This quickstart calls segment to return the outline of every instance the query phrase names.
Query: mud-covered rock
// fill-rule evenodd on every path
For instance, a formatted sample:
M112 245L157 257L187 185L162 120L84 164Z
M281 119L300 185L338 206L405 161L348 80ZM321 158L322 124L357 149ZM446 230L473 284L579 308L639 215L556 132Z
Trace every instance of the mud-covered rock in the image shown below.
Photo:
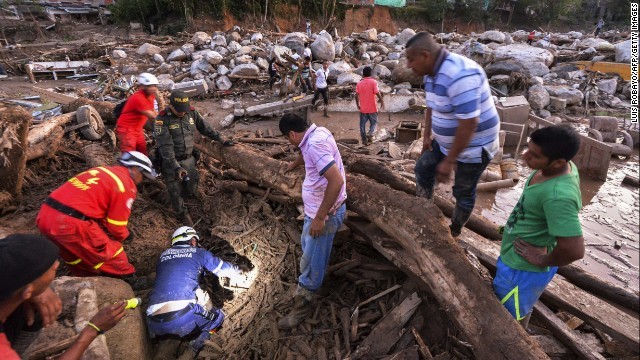
M539 110L545 108L549 105L550 101L550 97L546 89L541 85L535 85L530 87L528 91L528 100L532 109Z
M330 34L326 32L322 32L317 36L315 40L310 46L313 56L313 60L325 60L334 61L336 54L336 49L332 38Z
M141 55L145 55L152 56L161 52L161 48L155 45L147 43L145 43L139 47L136 51L137 54Z

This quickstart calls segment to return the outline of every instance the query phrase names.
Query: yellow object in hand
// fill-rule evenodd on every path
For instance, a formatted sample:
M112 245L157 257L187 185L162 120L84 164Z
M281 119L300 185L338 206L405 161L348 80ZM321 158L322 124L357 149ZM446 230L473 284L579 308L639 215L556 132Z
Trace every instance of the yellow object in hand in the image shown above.
M142 302L141 298L135 297L137 298L133 298L126 300L126 304L125 309L134 309Z

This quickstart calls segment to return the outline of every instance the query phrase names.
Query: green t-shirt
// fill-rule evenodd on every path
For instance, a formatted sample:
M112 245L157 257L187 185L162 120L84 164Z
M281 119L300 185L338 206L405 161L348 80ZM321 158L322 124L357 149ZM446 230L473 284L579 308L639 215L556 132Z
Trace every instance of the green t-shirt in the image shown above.
M517 237L537 247L547 247L547 251L551 252L556 245L556 237L573 237L582 235L582 230L578 215L582 205L578 170L571 161L571 173L536 184L528 185L537 171L533 172L528 178L521 196L509 217L505 226L501 248L501 258L504 263L513 269L537 272L544 272L549 271L549 267L543 268L532 265L515 252L514 243Z

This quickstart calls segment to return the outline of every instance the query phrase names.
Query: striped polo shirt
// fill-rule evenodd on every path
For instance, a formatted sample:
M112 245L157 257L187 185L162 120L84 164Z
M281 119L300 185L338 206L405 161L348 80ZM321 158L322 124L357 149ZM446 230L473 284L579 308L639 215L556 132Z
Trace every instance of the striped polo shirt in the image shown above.
M476 131L466 149L461 152L457 160L464 163L480 163L483 149L487 152L491 159L498 151L499 145L498 134L500 126L500 120L493 101L488 81L485 72L476 62L458 54L454 54L442 49L435 64L435 76L425 76L426 106L432 109L432 130L433 136L440 146L442 153L446 155L453 144L459 121L478 117L478 123Z

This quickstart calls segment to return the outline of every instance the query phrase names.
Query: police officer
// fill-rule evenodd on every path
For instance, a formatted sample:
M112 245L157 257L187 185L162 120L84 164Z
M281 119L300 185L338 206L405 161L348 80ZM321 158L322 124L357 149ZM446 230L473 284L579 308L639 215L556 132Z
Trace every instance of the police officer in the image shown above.
M181 91L173 91L170 97L169 106L160 112L155 122L154 129L155 138L158 144L158 149L162 162L162 171L173 207L176 212L178 218L184 225L193 226L193 222L187 211L182 198L183 193L188 196L195 196L199 177L196 167L196 160L194 156L194 137L196 129L202 134L212 139L220 142L225 146L233 146L233 140L223 140L219 133L206 123L200 114L190 104L187 94Z

